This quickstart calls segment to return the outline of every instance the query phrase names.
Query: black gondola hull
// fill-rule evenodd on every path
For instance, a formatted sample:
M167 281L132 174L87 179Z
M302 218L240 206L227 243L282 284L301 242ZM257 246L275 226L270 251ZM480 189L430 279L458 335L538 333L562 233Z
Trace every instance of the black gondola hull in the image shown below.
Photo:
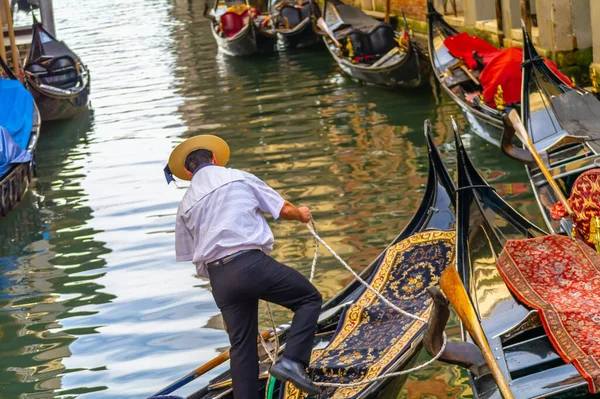
M324 37L325 44L334 59L342 71L357 81L365 83L394 89L399 88L418 88L428 84L430 67L428 61L422 56L411 46L404 57L397 57L398 61L378 67L371 67L358 64L354 64L346 59L339 56L337 47L330 38Z
M33 82L28 80L27 87L32 94L37 105L42 119L44 121L67 119L86 109L88 105L89 91L89 86L87 85L81 90L73 94L56 95L40 87Z
M31 45L25 63L25 85L32 94L39 109L42 121L46 121L70 118L79 112L87 108L88 102L90 79L89 72L79 57L64 43L58 40L45 30L42 24L35 22L33 28Z
M219 48L224 53L231 56L248 56L256 54L266 54L274 52L277 42L277 34L273 31L268 31L257 27L252 23L247 25L233 37L229 38L223 37L217 32L214 24L211 24L211 30Z
M40 126L40 114L34 103L33 114L33 124L27 150L32 156L33 160L29 162L16 165L5 175L0 177L0 219L6 216L24 197L28 189L35 174L35 160L36 148L39 136Z
M527 307L510 292L496 266L496 261L508 239L517 240L539 237L546 234L517 212L490 187L473 166L455 126L458 183L457 196L457 237L456 264L463 283L467 291L498 366L504 375L510 379L510 388L515 399L528 399L546 397L569 392L569 397L582 397L585 393L586 382L572 364L565 364L557 353L541 325L537 312ZM475 374L469 370L469 381L476 398L502 398L500 390L489 372ZM471 338L463 328L463 340L472 342Z
M282 47L287 48L306 48L314 46L321 42L321 37L316 32L312 18L307 18L300 23L299 25L292 29L278 29L277 34Z

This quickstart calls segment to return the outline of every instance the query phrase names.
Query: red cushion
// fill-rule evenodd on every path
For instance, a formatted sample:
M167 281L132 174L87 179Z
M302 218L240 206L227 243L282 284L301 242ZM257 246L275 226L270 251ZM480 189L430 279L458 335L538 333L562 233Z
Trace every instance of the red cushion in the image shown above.
M573 220L579 233L588 244L593 244L590 238L590 223L593 218L600 215L600 169L592 169L583 173L578 177L573 185L568 201L574 213ZM551 215L555 220L567 216L566 210L560 201L551 208Z
M238 14L233 12L226 12L221 16L220 20L223 31L223 35L226 37L232 37L236 35L244 26L244 18Z
M484 64L487 59L491 59L499 50L495 47L482 39L474 36L471 36L464 32L457 35L446 38L444 44L448 50L454 57L463 59L468 68L473 69L477 69L477 63L473 57L473 52L476 51L478 55L484 57Z
M507 104L518 102L521 100L522 73L521 66L523 59L523 49L511 47L498 52L490 62L484 68L479 77L480 83L484 89L483 94L483 99L486 104L495 108L494 96L496 95L498 86L502 86L504 101ZM545 59L547 66L562 80L571 87L572 85L570 79L561 73L554 62Z

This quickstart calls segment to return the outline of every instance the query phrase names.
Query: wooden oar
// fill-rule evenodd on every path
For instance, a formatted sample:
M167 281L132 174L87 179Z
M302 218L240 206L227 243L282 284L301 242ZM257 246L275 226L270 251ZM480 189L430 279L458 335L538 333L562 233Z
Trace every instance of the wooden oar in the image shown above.
M5 63L7 62L7 58L5 45L4 40L3 24L2 19L2 13L0 13L0 57Z
M329 36L336 45L340 48L342 47L341 43L336 39L334 34L328 26L322 17L319 17L317 21L317 25Z
M150 398L162 395L167 395L173 392L199 377L230 359L230 351L228 350L194 370L175 382L149 397ZM264 339L268 339L271 335L271 330L260 333Z
M461 62L461 63L459 66L460 69L464 71L467 75L473 82L479 86L481 86L481 84L480 82L475 76L464 63L465 62Z
M4 5L6 13L5 14L7 18L7 22L9 37L11 47L11 51L13 66L13 70L16 76L20 76L20 64L19 53L16 44L14 29L10 4L10 0L5 0ZM4 45L4 43L1 44Z
M516 110L512 109L508 116L515 130L516 135L522 143L523 143L534 159L538 167L565 208L569 216L573 216L573 211L566 198L546 166L537 151Z
M455 267L449 266L443 273L440 280L440 284L441 288L460 318L462 322L474 341L480 349L487 364L495 380L504 399L515 399L503 374L497 363L483 331L476 313Z

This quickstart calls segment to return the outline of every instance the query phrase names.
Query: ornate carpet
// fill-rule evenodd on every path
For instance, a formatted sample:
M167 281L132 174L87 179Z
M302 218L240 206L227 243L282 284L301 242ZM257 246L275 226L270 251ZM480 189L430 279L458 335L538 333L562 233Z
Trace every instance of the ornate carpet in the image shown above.
M505 282L515 296L528 306L538 310L544 328L558 354L567 362L572 363L587 381L590 392L597 393L600 385L600 255L590 248L582 241L558 235L552 235L533 239L508 241L497 262L498 268Z
M424 323L403 315L381 302L375 294L363 287L361 296L342 314L334 336L326 348L313 351L309 371L314 381L323 382L348 383L371 379L395 368L412 344L421 339L424 331ZM390 248L369 281L375 289L402 309L427 319L431 308L431 299L427 291L428 286L437 285L440 276L447 266L454 262L455 242L455 233L443 231L428 231L409 237ZM369 387L369 383L358 387L346 388L323 388L320 398L356 398ZM309 397L291 384L286 382L280 397L284 399L299 399Z

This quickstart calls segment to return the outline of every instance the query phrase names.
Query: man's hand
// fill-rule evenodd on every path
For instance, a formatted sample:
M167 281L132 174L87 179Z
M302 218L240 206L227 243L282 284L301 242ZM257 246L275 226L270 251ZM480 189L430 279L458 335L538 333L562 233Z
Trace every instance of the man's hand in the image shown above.
M299 221L303 223L308 223L310 220L310 212L309 208L305 206L298 208L288 201L285 201L280 213L280 217L287 220L295 220Z
M311 216L309 208L305 206L301 206L303 207L299 207L298 210L301 214L301 219L299 220L303 223L309 223L311 218Z

